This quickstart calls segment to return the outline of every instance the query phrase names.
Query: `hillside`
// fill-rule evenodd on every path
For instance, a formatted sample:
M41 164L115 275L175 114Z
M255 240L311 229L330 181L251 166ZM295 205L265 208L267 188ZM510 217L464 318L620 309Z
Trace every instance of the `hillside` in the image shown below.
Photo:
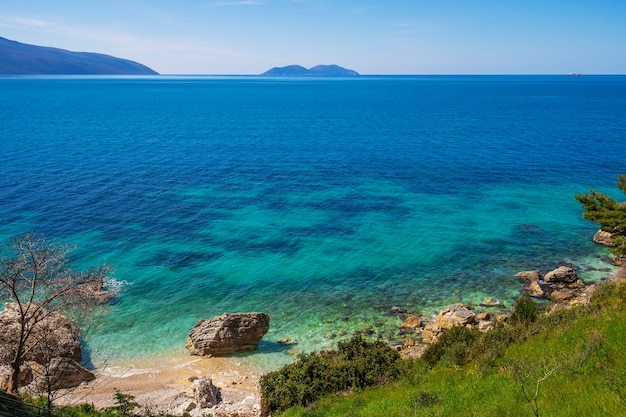
M0 37L0 74L39 74L62 75L158 75L158 73L148 67L136 62L107 55L88 52L74 52L62 49L25 44Z
M501 325L486 334L457 327L429 349L421 359L405 362L401 378L373 388L347 391L329 395L306 407L298 406L278 414L282 417L329 417L350 415L363 417L444 416L552 416L556 417L626 415L626 356L623 347L626 342L626 269L622 268L620 280L599 285L593 294L590 303L556 310L548 314L529 315L514 325Z
M299 65L291 65L283 67L274 67L262 74L266 76L358 76L359 74L353 70L344 68L337 65L318 65L308 69Z

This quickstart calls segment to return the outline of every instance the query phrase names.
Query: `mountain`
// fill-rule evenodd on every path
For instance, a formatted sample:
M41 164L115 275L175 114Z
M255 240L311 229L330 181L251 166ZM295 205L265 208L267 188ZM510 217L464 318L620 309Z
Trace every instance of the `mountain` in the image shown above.
M274 67L261 75L274 76L356 76L360 75L356 71L344 68L337 65L318 65L311 68L307 69L299 65L289 65L291 66L279 67Z
M318 65L307 70L309 75L336 76L355 76L360 75L356 71L344 68L337 65Z
M25 44L0 37L0 74L46 74L69 75L158 75L158 73L148 67L136 62L107 55L87 52L74 52L62 49Z
M300 65L291 65L283 67L275 67L269 70L261 75L282 76L302 76L308 74L308 70Z

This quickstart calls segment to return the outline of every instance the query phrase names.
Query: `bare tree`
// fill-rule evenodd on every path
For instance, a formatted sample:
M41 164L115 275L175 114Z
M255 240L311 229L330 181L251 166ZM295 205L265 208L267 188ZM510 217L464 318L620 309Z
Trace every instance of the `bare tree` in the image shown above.
M10 367L10 375L7 387L7 393L17 394L20 384L20 375L25 361L50 354L50 350L53 346L49 339L50 324L60 315L68 319L76 330L87 321L102 304L104 282L109 270L104 266L85 272L74 271L67 256L72 251L72 247L46 242L43 237L33 234L20 237L16 237L8 244L0 248L0 299L6 302L5 309L18 317L9 325L1 322L3 338L3 358ZM68 349L75 348L64 346ZM78 354L80 358L80 346Z
M513 380L520 388L524 398L531 406L535 417L539 417L539 407L538 400L540 392L540 388L541 384L553 375L559 368L550 361L543 359L524 358L518 361L512 361L507 367ZM534 384L534 393L532 388Z

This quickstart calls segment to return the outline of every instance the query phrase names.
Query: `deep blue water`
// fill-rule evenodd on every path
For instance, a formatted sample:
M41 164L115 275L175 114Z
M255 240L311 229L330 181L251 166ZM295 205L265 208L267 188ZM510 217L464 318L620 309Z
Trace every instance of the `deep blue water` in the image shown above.
M184 350L184 339L197 320L229 311L265 311L271 315L271 329L250 361L267 367L290 359L276 341L291 336L302 350L325 348L358 329L369 328L389 340L400 340L399 319L386 313L395 305L426 315L451 302L477 303L491 295L510 305L521 289L513 274L523 269L552 269L562 260L578 264L585 279L596 279L604 274L600 257L607 252L588 241L597 227L581 219L581 207L572 195L596 188L615 196L617 175L626 172L626 76L416 76L412 77L361 77L353 79L230 77L80 78L48 77L0 78L0 238L36 230L54 240L78 244L73 260L83 269L105 262L115 270L115 279L123 283L120 299L92 344L100 344L95 357L138 358L172 350Z

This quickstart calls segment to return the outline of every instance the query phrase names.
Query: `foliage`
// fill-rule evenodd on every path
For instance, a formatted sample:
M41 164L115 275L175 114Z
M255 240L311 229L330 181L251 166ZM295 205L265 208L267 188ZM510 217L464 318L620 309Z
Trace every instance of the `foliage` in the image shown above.
M401 379L396 383L361 390L348 395L325 396L315 402L314 406L292 408L282 413L280 417L330 417L337 416L384 417L469 416L499 417L503 416L548 415L553 417L626 415L626 354L623 349L626 332L626 283L606 283L598 286L592 300L593 306L576 307L572 310L557 311L547 315L537 315L536 320L522 325L499 324L491 331L477 335L475 339L463 331L459 332L467 348L466 364L461 367L446 359L437 361L437 366L431 366L422 359L406 361ZM443 338L444 352L453 343Z
M591 308L602 311L611 308L626 309L626 281L616 283L610 282L596 288L591 298Z
M398 352L394 350L381 341L370 342L358 335L346 341L340 342L336 351L325 351L318 353L314 352L307 355L302 355L295 363L287 365L279 370L267 374L260 380L262 400L262 412L264 416L298 405L308 405L325 394L362 388L397 379L401 373L402 365Z
M479 335L478 330L461 326L455 326L444 332L439 338L437 342L429 346L425 352L422 358L425 362L431 366L435 365L440 361L457 366L461 366L467 363L470 357L471 348Z
M125 394L119 391L119 389L115 389L115 393L114 395L115 401L115 405L106 409L107 412L123 417L129 417L135 415L134 410L141 407L141 405L134 401L135 397L129 394Z
M502 322L497 322L491 330L480 334L480 336L472 346L471 353L471 359L477 361L479 371L483 374L488 374L498 369L498 360L505 354L506 350L511 344L522 341L525 336L518 326L510 326Z
M513 307L511 315L509 319L511 324L515 325L526 326L536 321L538 314L538 305L534 302L530 296L524 295L516 300Z
M615 245L611 250L614 255L618 256L622 256L626 255L626 204L620 203L610 197L595 190L591 190L584 194L578 194L574 197L582 204L584 211L583 218L598 223L601 229L612 234L612 238ZM620 174L618 178L617 186L626 194L626 174Z
M72 270L68 256L72 248L60 245L47 243L43 237L32 234L21 237L16 237L7 245L0 247L0 302L9 302L18 316L18 324L15 329L2 329L5 347L9 357L0 358L11 367L11 372L7 391L14 394L18 393L20 369L30 353L48 357L54 347L49 340L50 331L48 323L53 315L59 313L71 320L74 325L85 325L93 316L94 311L99 307L99 291L109 270L103 267L84 273ZM50 406L53 398L52 391L45 392ZM54 386L58 380L46 385Z

